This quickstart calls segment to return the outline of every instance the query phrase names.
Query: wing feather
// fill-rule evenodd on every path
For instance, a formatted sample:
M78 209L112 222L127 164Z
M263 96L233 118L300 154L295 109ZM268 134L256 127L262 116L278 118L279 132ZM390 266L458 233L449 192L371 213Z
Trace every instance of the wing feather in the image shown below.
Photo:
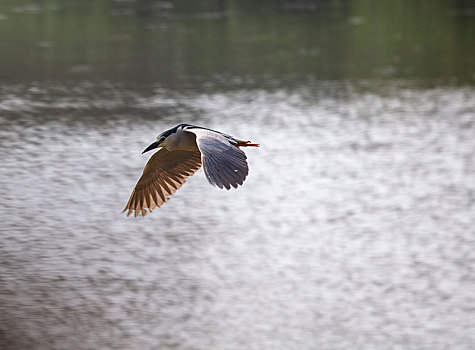
M159 202L158 196L159 196L157 191L156 189L156 185L154 184L152 184L151 193L154 203L154 208L151 208L152 211L155 208Z
M248 174L248 169L247 158L244 152L237 147L221 134L212 130L197 128L190 128L185 130L195 134L198 147L201 152L202 162L207 179L210 184L215 185L220 188L224 187L229 190L232 186L236 188L240 185L242 185Z
M161 186L159 181L157 180L154 184L154 188L156 192L160 198L156 203L160 203L160 199L163 203L164 202L166 201L166 197Z
M168 182L163 178L160 179L160 184L162 189L165 196L167 196L172 192L170 188L169 187Z
M151 206L150 196L149 192L149 188L145 188L147 189L144 189L144 203L146 206L146 207L150 208Z
M132 215L137 216L141 213L145 217L148 208L150 212L157 207L161 207L186 181L186 178L194 174L201 166L201 153L198 151L168 151L162 148L151 157L145 167L142 175L138 181L124 210L127 211L127 216Z
M167 184L171 186L168 187L171 187L176 190L177 188L178 190L177 184L179 184L179 182L177 178L173 176L170 175L169 178L166 178L164 179ZM170 190L169 192L171 192Z

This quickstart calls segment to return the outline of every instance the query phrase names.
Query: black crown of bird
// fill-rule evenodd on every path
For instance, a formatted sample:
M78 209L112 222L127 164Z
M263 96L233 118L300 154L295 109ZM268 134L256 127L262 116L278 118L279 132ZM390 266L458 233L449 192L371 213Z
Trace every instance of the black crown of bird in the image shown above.
M155 141L142 152L143 153L159 148L157 152L152 155L146 165L140 178L137 183L123 212L127 212L127 216L132 214L145 216L149 212L162 206L186 181L187 177L192 176L202 165L206 177L209 183L219 188L228 190L232 187L236 188L244 182L248 174L248 168L247 157L240 147L258 147L258 144L238 139L232 136L207 128L186 124L180 124L158 135Z

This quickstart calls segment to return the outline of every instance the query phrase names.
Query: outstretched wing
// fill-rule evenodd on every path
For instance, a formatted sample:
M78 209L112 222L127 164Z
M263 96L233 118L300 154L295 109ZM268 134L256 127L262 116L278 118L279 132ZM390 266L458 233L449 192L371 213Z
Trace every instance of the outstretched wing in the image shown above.
M236 188L240 185L242 185L248 174L248 169L247 158L244 152L234 145L230 143L228 139L219 133L207 129L195 128L190 128L185 131L196 134L196 142L200 151L205 174L210 184L218 186L220 188L224 187L229 190L232 186Z
M148 208L150 212L164 203L186 182L186 178L194 174L201 167L201 155L199 151L168 151L162 148L151 157L145 167L142 175L138 181L124 210L124 212L128 210L127 217L135 211L135 217L141 213L145 217Z

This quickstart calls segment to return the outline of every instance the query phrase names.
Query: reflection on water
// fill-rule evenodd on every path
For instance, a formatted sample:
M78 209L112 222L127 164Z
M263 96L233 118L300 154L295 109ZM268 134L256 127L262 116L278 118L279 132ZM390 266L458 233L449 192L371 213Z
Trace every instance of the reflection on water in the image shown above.
M92 4L84 1L66 0L62 1L46 0L33 4L25 0L3 0L0 6L0 52L0 78L4 81L32 81L53 80L84 81L120 80L140 85L161 83L178 89L202 87L203 81L221 80L220 88L229 88L229 78L244 80L272 81L276 84L298 84L309 76L327 80L374 78L416 78L428 83L451 82L473 84L475 80L474 5L469 1L421 0L416 3L410 0L390 0L383 4L374 0L341 1L323 0L288 1L284 0L241 1L199 0L192 2L183 0L171 2L146 0L138 1L96 1Z
M471 349L475 343L474 305L475 113L473 22L469 7L446 1L389 1L384 8L371 1L203 1L190 10L181 2L150 1L38 2L4 0L0 5L0 322L0 349L319 349ZM262 144L259 149L247 149L251 172L242 188L227 192L209 186L201 170L163 207L144 218L126 218L121 212L149 155L139 154L157 134L181 122L206 126Z

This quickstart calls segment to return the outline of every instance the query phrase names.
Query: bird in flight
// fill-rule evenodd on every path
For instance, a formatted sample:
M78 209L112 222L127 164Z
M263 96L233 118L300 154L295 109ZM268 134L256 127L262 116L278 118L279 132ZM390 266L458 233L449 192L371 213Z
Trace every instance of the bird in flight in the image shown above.
M249 141L244 141L214 130L187 124L181 124L160 134L154 142L145 149L142 153L161 147L148 161L139 180L136 185L123 212L127 211L127 216L132 214L145 216L147 211L152 212L156 207L160 207L186 182L186 178L193 175L203 164L205 174L209 183L228 190L232 187L236 188L244 182L248 173L247 157L239 147L260 146Z

